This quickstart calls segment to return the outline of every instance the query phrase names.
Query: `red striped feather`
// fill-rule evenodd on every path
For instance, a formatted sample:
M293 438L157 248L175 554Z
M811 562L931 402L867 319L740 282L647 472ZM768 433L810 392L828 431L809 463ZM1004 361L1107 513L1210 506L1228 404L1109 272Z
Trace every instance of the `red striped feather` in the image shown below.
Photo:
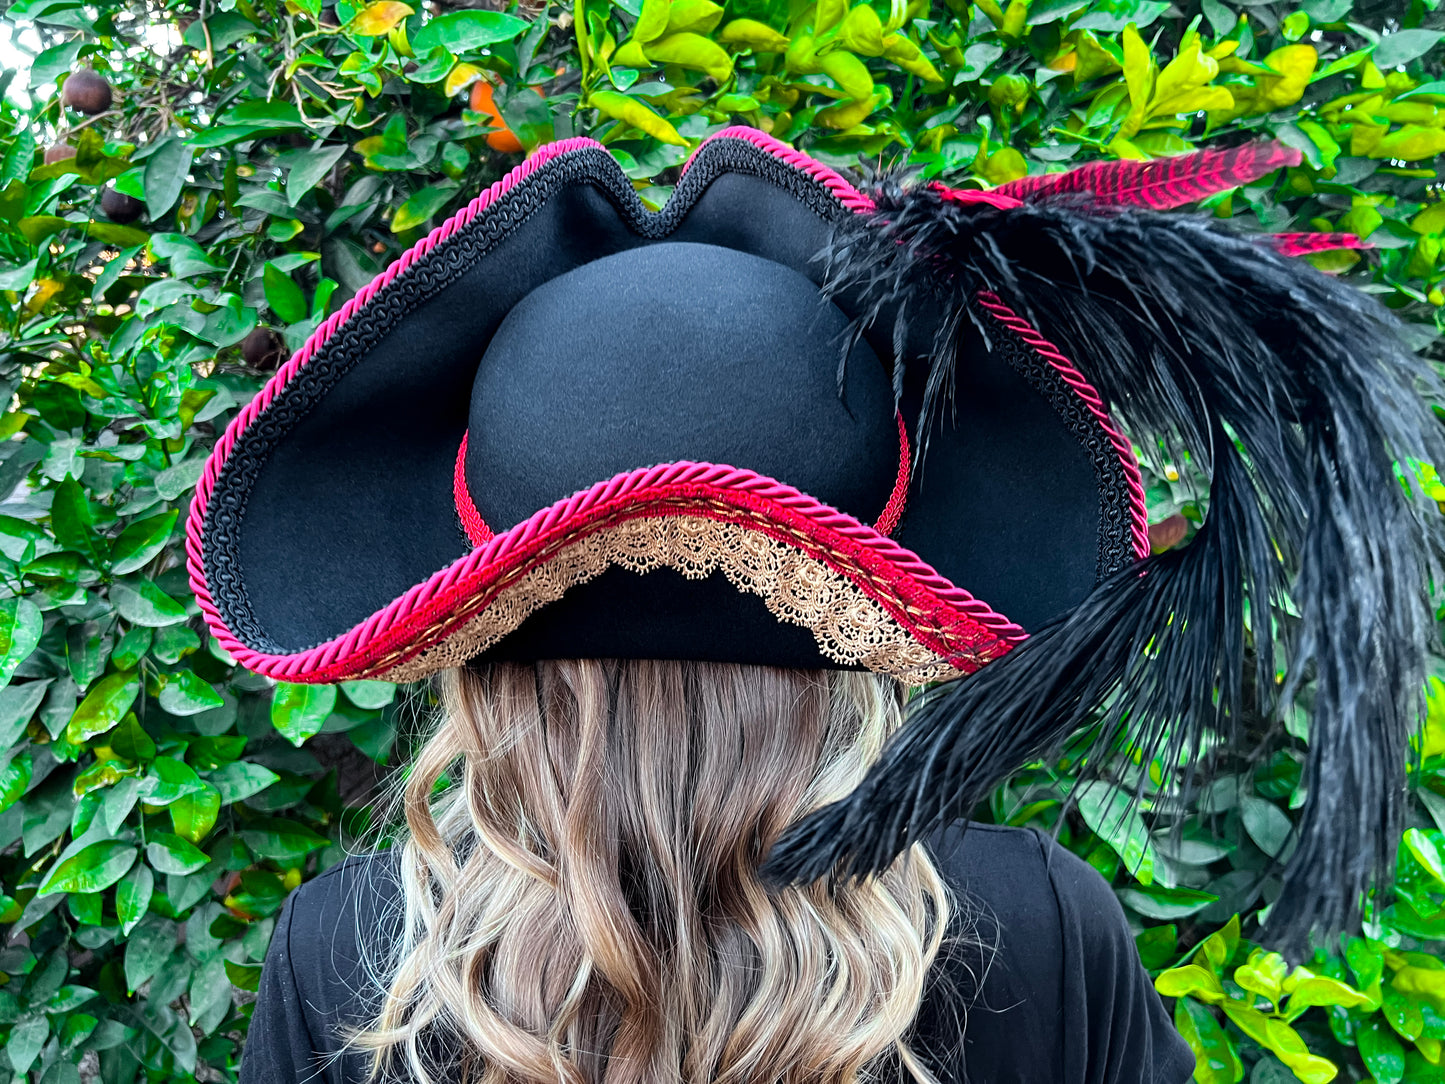
M1130 160L1095 162L1066 172L1022 178L999 186L994 193L1024 199L1058 193L1090 192L1103 203L1164 209L1178 207L1256 180L1280 168L1300 164L1301 152L1274 141L1262 141L1222 150L1207 150L1144 162Z
M1269 235L1268 239L1282 255L1294 256L1341 249L1367 249L1373 246L1351 233L1310 232L1302 233L1282 233Z

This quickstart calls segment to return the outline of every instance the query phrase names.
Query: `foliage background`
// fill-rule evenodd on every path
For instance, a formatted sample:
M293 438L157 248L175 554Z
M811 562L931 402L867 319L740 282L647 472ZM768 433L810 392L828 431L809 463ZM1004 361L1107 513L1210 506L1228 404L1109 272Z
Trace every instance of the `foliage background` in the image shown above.
M1435 0L892 0L888 5L824 0L581 0L562 8L259 0L0 0L0 384L8 404L0 429L0 1082L232 1081L265 946L286 893L335 860L369 821L368 803L383 773L404 760L424 693L371 682L328 688L279 687L237 669L208 637L185 582L180 524L206 452L232 413L323 318L447 215L544 141L587 132L612 146L648 203L663 202L691 146L730 122L753 123L837 166L904 161L953 183L985 185L1103 157L1143 158L1268 134L1300 149L1305 164L1210 201L1202 210L1263 230L1353 230L1375 248L1312 257L1402 312L1420 349L1439 358L1445 221L1435 170L1445 145L1444 18ZM1376 903L1365 931L1293 971L1248 941L1278 885L1261 873L1288 846L1309 713L1291 721L1297 744L1264 764L1230 763L1173 843L1100 785L1077 791L1077 764L1037 765L994 796L993 819L1051 827L1113 881L1139 930L1139 948L1197 1053L1199 1082L1445 1081L1445 682L1419 749L1417 817L1401 848L1398 897ZM1191 470L1143 450L1157 547L1180 543L1201 517ZM81 68L103 73L114 94L98 113L64 107L63 84Z

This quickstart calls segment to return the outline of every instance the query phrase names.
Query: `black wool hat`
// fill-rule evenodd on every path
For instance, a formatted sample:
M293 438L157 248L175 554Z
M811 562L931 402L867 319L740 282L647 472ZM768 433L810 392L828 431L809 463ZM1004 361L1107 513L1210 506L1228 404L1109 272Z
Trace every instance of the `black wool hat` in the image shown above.
M1297 161L1287 149L1260 144L1155 163L1106 164L977 193L878 178L864 195L832 170L752 129L728 129L702 144L662 211L647 211L615 160L596 142L575 138L543 149L420 243L327 321L226 429L200 481L188 526L191 581L215 636L246 667L284 681L411 680L474 659L630 657L869 669L930 688L858 791L797 825L772 853L765 872L789 880L873 872L945 820L964 814L1011 772L1093 725L1099 748L1176 762L1214 736L1235 741L1245 708L1276 716L1306 679L1314 684L1309 800L1273 922L1285 941L1352 922L1366 889L1388 871L1402 826L1407 738L1418 714L1439 516L1397 481L1395 460L1442 457L1440 426L1419 393L1432 374L1401 345L1392 317L1364 296L1288 256L1349 238L1247 237L1216 221L1161 212ZM1140 470L1110 404L1140 433L1190 451L1211 473L1207 519L1189 546L1150 557ZM1275 682L1276 645L1288 661L1284 685Z

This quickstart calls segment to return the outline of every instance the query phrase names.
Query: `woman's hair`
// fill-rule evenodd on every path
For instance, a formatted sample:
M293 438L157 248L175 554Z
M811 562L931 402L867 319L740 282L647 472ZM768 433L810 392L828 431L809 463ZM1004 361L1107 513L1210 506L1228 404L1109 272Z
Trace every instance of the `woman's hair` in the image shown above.
M891 1051L920 1082L934 1079L905 1043L955 902L921 845L913 847L884 872L861 882L766 888L756 873L761 858L789 825L853 789L901 719L902 687L875 675L703 663L626 660L502 664L449 671L441 677L442 721L414 762L402 796L407 832L399 864L404 912L391 955L377 975L385 995L369 1028L352 1033L352 1048L371 1052L372 1078L500 1084L846 1084L868 1078Z

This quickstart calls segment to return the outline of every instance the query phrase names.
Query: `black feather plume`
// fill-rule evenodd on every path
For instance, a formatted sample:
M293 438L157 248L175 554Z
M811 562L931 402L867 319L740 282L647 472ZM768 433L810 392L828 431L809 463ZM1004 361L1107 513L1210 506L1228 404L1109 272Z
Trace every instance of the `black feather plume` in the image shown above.
M1438 571L1442 517L1396 477L1395 460L1445 461L1441 427L1424 397L1435 389L1432 371L1403 346L1394 317L1367 296L1210 219L1104 206L1067 196L1046 197L1014 210L946 201L930 190L882 183L872 218L840 227L826 252L831 292L846 296L862 327L890 320L899 343L921 315L932 339L916 445L925 456L931 421L947 403L964 319L993 334L972 303L979 291L992 291L1062 348L1137 431L1189 449L1211 474L1207 520L1189 545L1116 573L1071 612L977 674L924 693L870 775L850 797L809 816L778 843L763 870L774 881L867 875L945 821L968 813L1011 773L1102 718L1097 752L1126 738L1147 757L1196 760L1209 733L1233 744L1246 710L1281 719L1303 681L1314 684L1314 711L1298 840L1265 936L1284 951L1298 952L1313 934L1354 926L1365 891L1388 880L1404 822L1409 738L1421 710L1425 653L1434 629L1428 586ZM1250 640L1257 670L1243 680ZM1287 659L1284 684L1276 682L1276 658Z

